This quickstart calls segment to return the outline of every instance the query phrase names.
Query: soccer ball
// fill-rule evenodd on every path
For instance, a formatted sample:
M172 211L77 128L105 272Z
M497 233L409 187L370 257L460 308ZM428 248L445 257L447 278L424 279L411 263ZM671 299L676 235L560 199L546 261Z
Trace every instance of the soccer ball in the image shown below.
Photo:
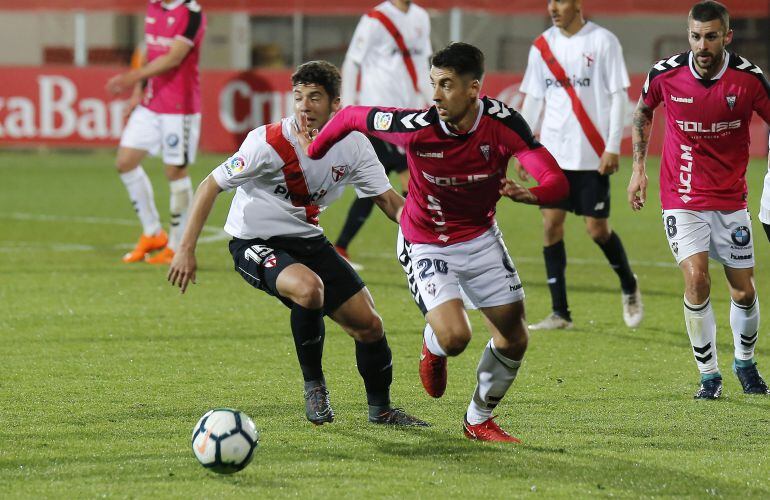
M191 442L193 451L197 459L204 467L221 474L229 474L237 472L246 467L252 459L259 440L259 434L253 421L245 414L237 410L225 408L218 408L207 411L194 427Z

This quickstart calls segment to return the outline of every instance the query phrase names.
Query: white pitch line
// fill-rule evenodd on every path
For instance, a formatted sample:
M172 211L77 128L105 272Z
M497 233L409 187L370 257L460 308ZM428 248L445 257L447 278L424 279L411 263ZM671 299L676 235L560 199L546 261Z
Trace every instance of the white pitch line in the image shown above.
M84 216L68 216L12 212L8 214L0 214L0 219L6 219L39 222L64 222L97 225L109 225L138 226L138 220L102 217ZM20 241L0 242L0 254L22 250L44 250L58 252L87 251L95 251L98 247L91 245L76 244L63 242L49 242L44 244ZM199 243L209 243L227 240L231 237L220 228L209 226L204 226L203 231L209 234L200 238ZM121 244L110 247L119 250L134 248L132 244Z

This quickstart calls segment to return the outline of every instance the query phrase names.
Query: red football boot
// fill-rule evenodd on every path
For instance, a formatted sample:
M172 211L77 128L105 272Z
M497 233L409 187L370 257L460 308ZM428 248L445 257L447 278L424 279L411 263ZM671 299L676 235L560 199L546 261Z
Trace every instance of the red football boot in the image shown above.
M521 444L521 440L510 435L499 427L494 421L496 415L479 424L473 425L468 423L466 414L463 421L463 428L465 436L469 439L473 440L499 442L505 442Z
M424 341L420 357L419 372L422 384L429 395L435 398L439 398L444 394L447 383L447 358L435 355L429 351Z

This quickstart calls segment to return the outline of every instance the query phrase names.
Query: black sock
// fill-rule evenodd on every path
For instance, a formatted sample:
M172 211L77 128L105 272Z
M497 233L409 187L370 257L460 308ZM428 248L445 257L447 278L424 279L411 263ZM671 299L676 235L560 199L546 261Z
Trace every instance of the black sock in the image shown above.
M325 334L325 328L322 309L307 309L295 303L291 310L291 327L297 355L303 375L304 381L323 381L322 357Z
M635 292L637 283L629 264L622 242L616 232L612 231L609 239L604 243L597 243L605 255L611 266L620 279L622 289L624 293L631 294Z
M561 317L571 322L571 315L568 308L566 288L565 272L567 264L565 247L563 239L555 244L543 248L548 284L550 290L552 302L552 310Z
M768 224L762 223L764 229L768 239L769 242L770 240L770 224Z
M372 211L374 204L371 198L358 198L352 203L342 230L335 245L346 249L352 240L361 228Z
M390 395L389 390L392 380L392 355L385 335L381 339L373 343L363 343L355 340L357 368L363 379L367 395L367 400L370 407L388 407L390 403Z

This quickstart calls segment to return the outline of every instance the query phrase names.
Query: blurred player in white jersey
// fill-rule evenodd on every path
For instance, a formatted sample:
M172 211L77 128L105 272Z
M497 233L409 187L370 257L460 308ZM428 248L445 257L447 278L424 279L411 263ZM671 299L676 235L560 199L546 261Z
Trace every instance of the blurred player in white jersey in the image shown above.
M430 39L430 18L425 10L409 0L387 0L378 5L362 17L355 31L342 67L342 105L391 106L401 108L420 108L431 102L431 90L428 76L428 62L432 51ZM339 253L348 259L348 246L371 213L373 205L370 199L360 197L352 203L342 230L335 244ZM402 187L402 194L406 196L409 176L404 152L398 147L376 138L370 137L373 147L387 174L394 171L399 174Z
M533 130L537 130L541 115L540 141L555 157L570 183L570 196L562 202L541 207L544 225L544 256L548 283L552 301L552 313L543 320L530 326L531 330L572 328L572 317L568 306L565 276L567 261L564 240L564 225L567 211L583 216L588 234L601 249L620 280L624 322L630 327L637 327L644 315L640 291L619 236L609 225L610 203L610 176L618 170L624 111L629 80L619 41L610 31L582 18L582 0L548 0L548 11L554 25L537 38L530 50L528 64L520 90L526 94L521 113ZM519 167L520 176L526 180L526 172Z
M392 188L368 140L361 134L353 134L321 160L310 160L297 145L296 130L300 125L321 129L339 107L340 76L336 67L326 61L313 61L300 66L292 76L295 115L276 123L259 127L249 134L236 154L214 170L201 184L196 193L187 230L169 271L168 278L184 292L189 282L195 280L196 264L194 252L198 237L218 195L223 190L236 190L224 230L234 237L229 244L236 271L252 286L277 298L291 310L290 321L298 358L303 375L307 418L316 425L332 421L334 417L322 368L322 355L325 335L324 314L334 320L355 340L356 364L364 382L369 406L369 422L405 426L423 426L427 424L390 405L390 387L392 379L392 357L381 319L375 310L371 295L361 279L325 237L318 218L321 211L343 194L346 185L354 185L358 196L371 198L391 220L398 222L404 201Z
M646 157L654 110L660 104L665 105L666 131L660 171L660 191L664 227L671 251L683 274L685 286L684 309L685 324L701 379L695 399L715 399L721 396L723 384L717 360L715 316L710 301L709 256L722 264L731 298L730 321L734 344L733 368L746 394L768 394L768 387L757 370L754 354L760 320L759 305L753 278L754 259L751 223L747 207L746 169L749 159L749 126L754 112L770 124L770 86L761 69L743 57L725 50L733 37L727 9L718 2L704 1L693 6L688 17L688 37L691 50L657 61L650 70L634 115L633 138L634 153L633 172L628 188L628 200L633 210L640 210L646 202Z
M768 163L768 170L765 176L759 216L760 221L762 224L769 242L770 240L770 156L769 154ZM770 137L768 142L770 143Z
M129 107L130 117L122 135L116 161L118 171L142 225L142 234L134 249L122 258L127 263L143 261L156 264L169 264L182 236L193 193L187 166L194 162L200 133L200 109L199 56L207 21L195 0L150 0L145 19L145 40L147 64L111 78L107 84L107 90L113 95L133 90ZM170 230L168 235L162 229L151 183L140 163L148 153L154 155L161 154L170 188Z

